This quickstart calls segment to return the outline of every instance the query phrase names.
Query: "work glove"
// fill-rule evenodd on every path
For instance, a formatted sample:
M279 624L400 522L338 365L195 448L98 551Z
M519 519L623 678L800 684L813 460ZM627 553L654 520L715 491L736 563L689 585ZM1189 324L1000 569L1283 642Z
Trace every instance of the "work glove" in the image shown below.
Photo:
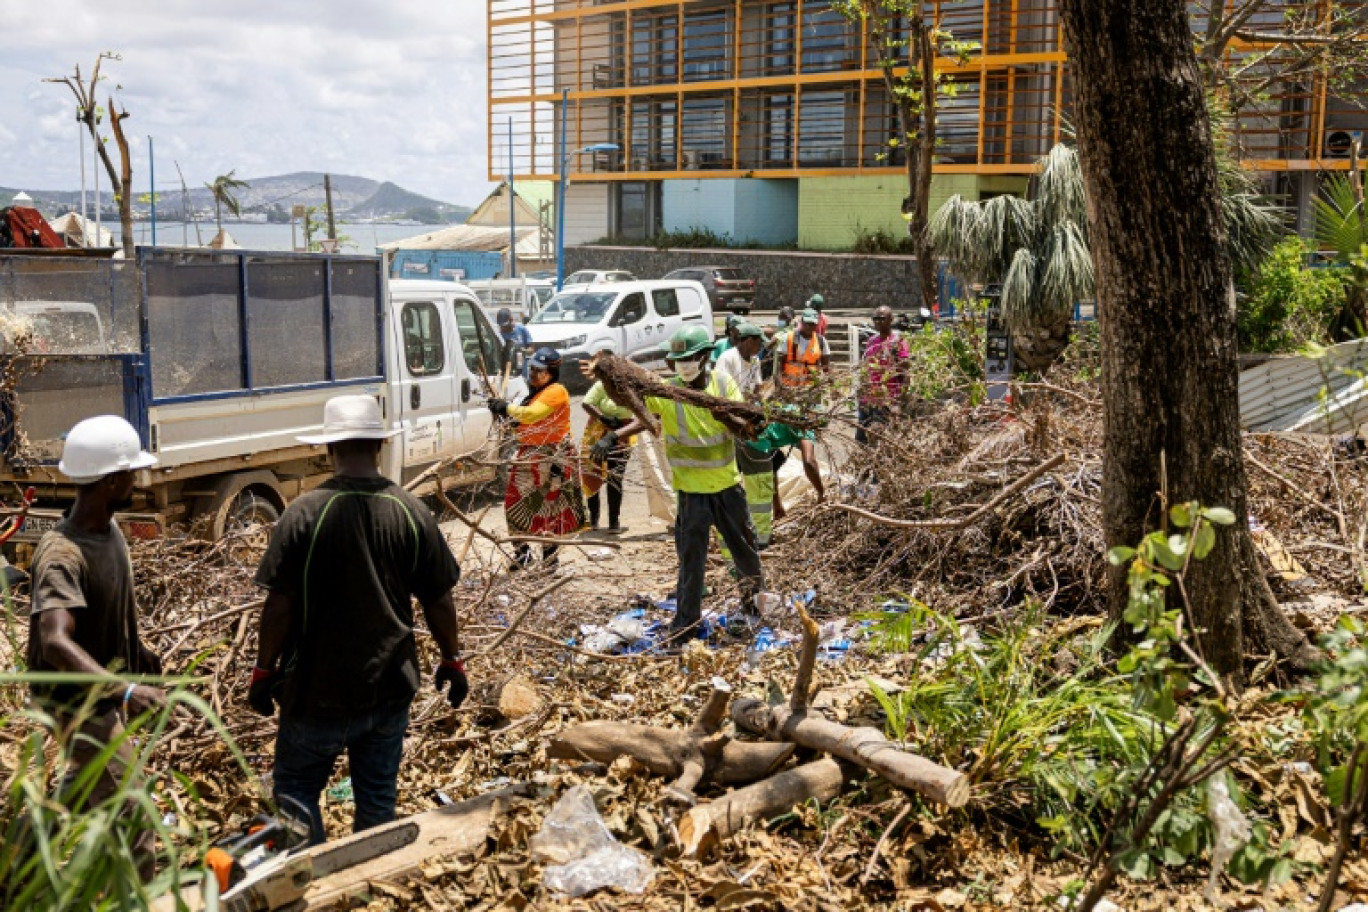
M248 703L254 711L261 715L269 717L275 714L275 701L276 673L260 667L254 667L249 688Z
M453 709L459 708L465 700L469 692L469 684L463 662L459 659L454 659L441 662L436 671L434 679L434 687L440 695L446 688L446 684L450 683L450 689L447 695L449 703Z
M598 420L609 430L616 430L624 426L625 420L604 416Z
M508 414L508 404L507 400L499 398L491 398L487 400L487 406L492 415L501 418L507 418Z
M144 644L140 643L138 647L139 653L139 672L143 674L160 675L164 672L162 658Z
M615 430L610 430L594 444L590 451L590 456L593 461L600 462L605 461L617 443L618 438Z

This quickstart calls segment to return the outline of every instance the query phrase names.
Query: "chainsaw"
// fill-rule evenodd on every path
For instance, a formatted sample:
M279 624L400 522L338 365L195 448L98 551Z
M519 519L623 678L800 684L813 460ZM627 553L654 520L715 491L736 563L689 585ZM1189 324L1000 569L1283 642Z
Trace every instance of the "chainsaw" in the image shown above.
M205 854L204 865L217 882L220 908L228 912L277 912L298 905L314 880L388 853L414 842L419 834L419 826L413 822L384 825L371 834L360 834L329 848L321 847L307 852L310 830L308 813L299 802L284 798L297 807L284 809L278 815L258 815L246 824L241 832L220 840Z

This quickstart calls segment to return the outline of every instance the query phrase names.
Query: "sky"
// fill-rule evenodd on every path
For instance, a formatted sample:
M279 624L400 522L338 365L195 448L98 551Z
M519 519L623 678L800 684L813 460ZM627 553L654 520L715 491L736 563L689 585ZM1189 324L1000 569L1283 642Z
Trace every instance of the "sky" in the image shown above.
M70 75L78 63L86 76L101 51L113 51L123 59L105 62L100 101L117 85L116 99L131 115L124 124L133 148L134 185L145 193L147 181L147 135L154 137L159 190L174 188L177 161L192 188L234 169L241 179L310 169L392 181L409 190L450 203L475 205L490 191L486 168L485 0L243 0L222 4L191 0L0 0L0 186L46 190L79 190L80 162L74 97L65 86L42 83L43 78Z

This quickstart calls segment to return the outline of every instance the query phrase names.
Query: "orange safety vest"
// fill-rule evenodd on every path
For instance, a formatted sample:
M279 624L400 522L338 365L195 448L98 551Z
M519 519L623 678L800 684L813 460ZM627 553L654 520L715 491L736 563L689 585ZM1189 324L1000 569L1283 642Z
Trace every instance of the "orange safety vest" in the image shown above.
M529 406L541 404L552 408L551 414L540 420L526 424L516 424L516 434L520 443L526 445L545 445L558 443L571 433L571 412L569 396L564 386L558 383L550 383L535 394Z
M806 349L800 359L796 351L796 340L798 333L796 329L788 335L786 356L779 379L780 385L789 388L800 388L811 384L819 367L822 355L820 338L815 332Z

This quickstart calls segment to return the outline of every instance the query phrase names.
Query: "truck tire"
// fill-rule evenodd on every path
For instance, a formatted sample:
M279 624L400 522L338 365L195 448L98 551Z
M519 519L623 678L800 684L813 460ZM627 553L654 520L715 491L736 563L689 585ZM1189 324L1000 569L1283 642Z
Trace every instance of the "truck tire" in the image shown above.
M226 526L230 527L256 524L263 525L273 525L280 517L280 512L274 503L258 494L255 490L249 488L239 493L233 502Z
M200 498L191 520L202 525L202 535L211 542L220 540L229 531L246 523L270 524L277 520L284 508L285 498L278 488L278 481L270 471L254 470L218 477L213 485L214 494Z

